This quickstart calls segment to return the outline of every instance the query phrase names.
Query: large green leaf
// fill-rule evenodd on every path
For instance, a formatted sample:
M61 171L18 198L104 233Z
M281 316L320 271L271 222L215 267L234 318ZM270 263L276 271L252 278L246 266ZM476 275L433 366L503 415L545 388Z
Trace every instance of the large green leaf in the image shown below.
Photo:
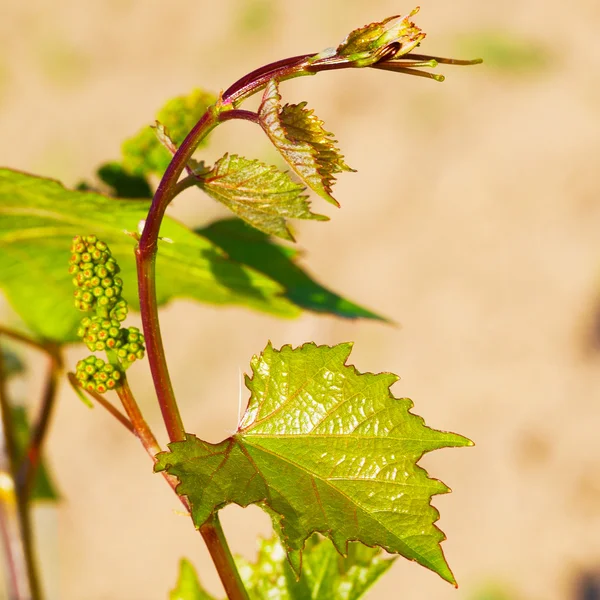
M321 285L296 263L298 252L293 247L279 245L270 240L268 236L247 225L238 218L220 220L196 231L222 248L230 258L258 270L279 283L285 288L284 294L290 301L304 309L319 312L324 312L351 319L362 318L389 321L385 318L338 295Z
M345 171L354 171L345 163L342 155L336 146L332 134L323 128L323 123L312 111L306 109L306 102L281 107L281 98L277 81L273 79L267 84L259 111L261 125L274 145L289 165L303 181L307 185L327 201L340 206L331 194L336 174Z
M359 541L369 546L378 546L416 561L450 582L455 581L439 546L445 535L434 525L440 515L430 504L432 496L450 491L442 482L428 477L426 472L416 464L424 453L443 447L472 445L465 437L427 428L421 418L409 412L414 404L408 399L393 398L389 388L399 378L392 374L361 374L352 366L345 365L352 347L348 343L330 347L310 343L296 349L286 346L277 351L269 344L263 354L252 359L253 378L245 378L252 395L236 434L218 444L209 444L189 434L185 441L169 444L170 451L157 454L156 471L164 470L179 479L178 493L188 497L194 522L199 527L216 511L230 503L246 506L253 503L266 507L272 515L296 566L305 541L315 531L327 535L341 552L345 552L348 541Z
M214 597L204 590L199 581L194 568L190 562L185 559L181 559L180 564L180 568L178 580L175 588L170 593L169 600L215 600Z
M55 181L0 168L0 286L15 309L35 333L42 337L60 342L77 339L74 332L82 315L73 307L71 278L68 272L69 249L73 235L96 235L108 243L122 270L125 296L133 307L137 306L137 287L134 255L135 239L126 232L137 232L139 223L146 217L149 204L147 200L130 200L114 199L95 193L68 190ZM160 233L171 241L160 242L157 263L157 293L159 302L163 303L175 297L185 297L218 305L231 304L244 305L282 317L296 317L301 310L281 295L283 288L264 274L233 261L213 242L192 232L172 219L166 217Z
M291 179L288 173L280 171L274 166L267 165L257 160L251 160L235 155L226 154L218 160L213 168L199 178L199 186L209 195L226 206L241 218L260 231L293 241L293 237L287 226L286 219L292 218L299 219L328 220L327 217L310 212L310 206L306 196L302 194L305 188Z
M255 563L250 563L240 558L236 560L243 580L252 600L262 600L266 598L281 600L359 600L393 564L393 559L385 559L380 551L357 543L348 544L348 557L342 557L328 539L313 535L307 541L305 550L301 576L297 578L286 557L285 550L277 538L261 540L257 559Z

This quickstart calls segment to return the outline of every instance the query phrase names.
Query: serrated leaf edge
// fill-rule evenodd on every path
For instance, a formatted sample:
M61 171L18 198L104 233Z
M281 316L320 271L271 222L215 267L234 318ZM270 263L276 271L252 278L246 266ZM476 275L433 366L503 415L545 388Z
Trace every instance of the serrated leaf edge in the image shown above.
M358 538L347 538L344 543L344 548L340 548L334 539L330 534L332 530L326 530L316 529L311 531L302 542L302 547L297 549L290 546L285 531L285 515L275 512L268 503L270 499L266 496L259 500L250 501L246 504L233 501L227 501L220 503L214 507L210 514L212 517L227 505L234 504L243 508L255 504L269 514L272 519L279 518L279 525L280 539L286 550L290 566L298 578L302 567L302 556L307 539L314 533L319 533L329 539L341 556L347 557L348 547L349 542L358 542L370 548L379 548L394 555L402 555L382 544L366 544ZM411 412L414 404L410 398L396 398L389 389L400 377L390 372L373 373L369 372L360 372L354 364L346 364L355 342L343 342L334 346L329 346L325 344L319 345L314 342L307 342L296 347L286 344L278 350L274 349L272 342L269 340L265 349L281 353L284 349L293 351L308 348L332 348L344 345L348 351L342 366L351 368L356 375L390 375L396 379L388 387L389 398L393 400L406 400L411 404L407 408L407 412L413 417L418 419L423 427L427 429L433 429L425 424L424 418ZM439 573L422 562L402 556L412 562L416 562L436 574L458 588L456 580L446 558L442 544L447 538L446 534L436 525L441 516L439 511L432 503L432 497L452 492L451 488L439 479L430 476L426 469L417 465L423 456L434 450L424 450L415 461L415 467L424 473L428 480L441 484L446 490L433 493L429 496L428 505L434 512L437 518L432 522L432 527L439 532L441 538L437 544L439 548L449 576ZM227 447L223 454L228 455L233 444L237 444L241 451L252 465L255 461L248 455L243 445L237 438L242 430L239 426L237 432L225 440L215 444L202 440L193 434L186 434L186 439L194 438L207 445L216 447L227 441ZM434 429L435 432L457 436L463 440L463 444L443 446L437 449L475 446L471 440L459 434L442 430ZM154 459L166 458L172 451L173 447L183 442L173 442L168 444L169 451L164 451L157 454ZM159 469L155 468L155 472L167 471L171 463L165 462ZM298 558L298 570L291 556L295 554ZM251 365L262 356L254 355L251 361ZM252 381L253 377L246 376L246 381ZM201 525L194 524L197 530ZM256 472L260 475L260 471L257 467ZM336 489L337 493L343 494ZM411 551L418 555L416 551Z
M271 79L266 86L259 110L260 121L264 131L291 168L305 184L321 197L338 207L340 206L336 199L332 196L332 185L336 182L335 174L343 171L356 172L344 162L344 157L335 145L338 141L333 138L333 134L323 129L323 122L314 114L314 110L305 108L306 102L294 105L287 104L282 107L277 79ZM296 141L290 138L285 125L280 118L285 108L298 108L306 114L306 118L313 120L322 130L326 142L318 142L314 144ZM312 164L307 166L318 175L320 185L315 185L305 173L297 166L303 162L291 160L291 156L299 153L310 156ZM331 169L325 169L321 154L324 150L333 153L335 157L333 161L325 161L325 165L329 164ZM320 150L316 147L318 144L325 147Z

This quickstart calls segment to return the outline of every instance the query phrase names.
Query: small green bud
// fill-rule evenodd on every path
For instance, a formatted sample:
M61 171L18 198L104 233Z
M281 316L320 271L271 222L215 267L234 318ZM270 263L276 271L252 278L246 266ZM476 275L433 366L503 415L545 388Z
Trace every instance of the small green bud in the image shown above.
M113 365L108 363L94 356L89 356L88 358L81 360L77 363L75 376L84 388L90 391L95 391L99 393L104 393L119 386L122 376L121 371Z
M121 330L124 334L123 342L122 346L117 349L117 356L123 361L131 363L137 360L143 359L145 355L145 342L144 337L137 327L128 327L130 328Z
M124 300L119 300L110 311L109 317L118 321L124 321L127 316L128 312L128 303Z
M90 296L84 298L81 294L75 294L75 305L79 310L88 311L95 306L100 306L109 310L120 300L123 284L122 279L115 276L120 270L106 243L100 241L94 236L76 236L73 241L69 263L69 272L73 277L73 284L82 292L90 292Z
M126 335L126 330L120 328L120 322L114 319L107 319L100 316L82 318L81 324L77 332L78 335L90 350L95 351L100 351L110 349L118 349L123 345Z

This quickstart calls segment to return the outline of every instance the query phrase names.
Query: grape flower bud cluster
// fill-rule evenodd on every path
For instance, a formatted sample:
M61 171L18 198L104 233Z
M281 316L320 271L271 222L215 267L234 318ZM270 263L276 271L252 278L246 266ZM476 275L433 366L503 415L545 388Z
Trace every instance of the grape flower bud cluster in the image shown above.
M145 353L144 338L137 327L121 328L121 322L127 317L128 307L126 300L122 298L123 281L118 275L120 269L106 243L98 240L96 236L75 236L72 243L69 269L75 289L74 297L75 307L92 315L83 317L77 334L91 351L108 351L114 359L109 363L93 355L77 363L75 375L85 389L102 393L119 386L124 372L135 360L143 358ZM117 360L121 365L115 366Z

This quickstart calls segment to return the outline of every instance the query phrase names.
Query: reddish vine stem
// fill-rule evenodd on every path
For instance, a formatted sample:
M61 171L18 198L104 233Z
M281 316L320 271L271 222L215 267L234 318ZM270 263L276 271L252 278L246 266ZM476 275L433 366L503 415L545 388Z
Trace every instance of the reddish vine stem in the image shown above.
M149 363L160 408L167 432L171 441L182 441L185 437L185 430L174 394L164 351L157 306L155 273L157 246L160 227L166 209L173 197L173 191L185 166L192 155L200 140L208 134L218 123L216 107L206 112L183 142L166 170L154 196L136 252L136 259L138 274L138 288L142 321Z
M132 433L135 434L135 430L131 422L114 406L101 395L93 390L89 390L82 387L73 373L68 373L67 377L71 385L78 394L77 389L79 389L91 397L101 406L105 409L123 425L127 429Z
M116 390L132 426L134 432L142 444L145 450L154 461L156 455L162 450L150 428L144 418L126 379L124 373L121 384Z

